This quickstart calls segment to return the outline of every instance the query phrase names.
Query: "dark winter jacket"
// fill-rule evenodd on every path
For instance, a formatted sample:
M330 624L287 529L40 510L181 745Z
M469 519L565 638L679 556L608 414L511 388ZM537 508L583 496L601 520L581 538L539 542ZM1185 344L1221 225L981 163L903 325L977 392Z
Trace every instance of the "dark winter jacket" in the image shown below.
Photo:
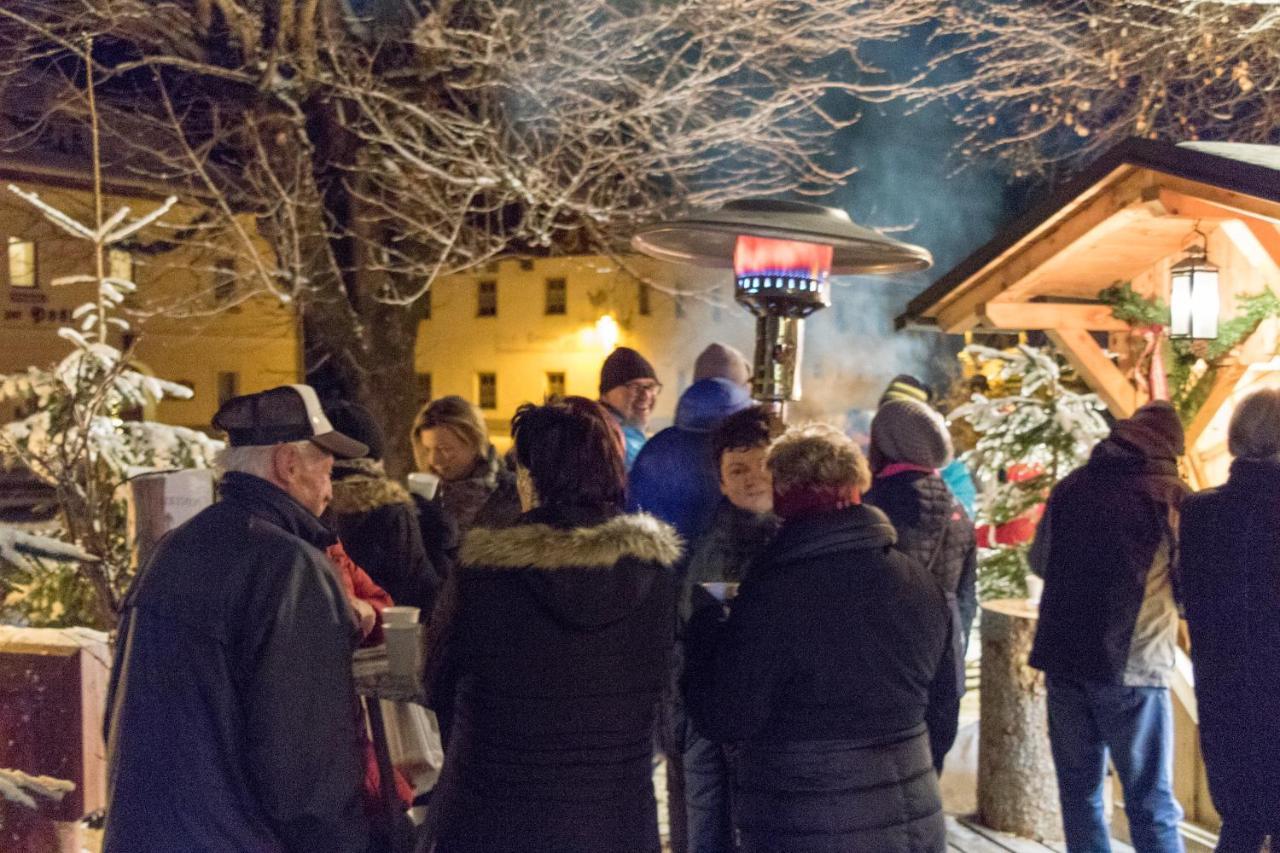
M491 445L486 457L478 460L466 478L454 481L441 481L434 500L463 535L474 527L504 527L513 523L520 514L521 508L514 475L505 465Z
M965 513L964 508L939 475L916 470L907 470L890 476L877 478L865 497L866 502L879 508L889 517L897 533L897 549L931 570L944 592L955 596L963 634L966 638L977 610L976 577L976 541L973 523Z
M1113 436L1098 444L1085 465L1070 474L1053 488L1032 547L1031 564L1045 581L1030 665L1047 673L1127 686L1164 686L1173 667L1177 617L1170 574L1177 509L1188 489L1178 476L1174 458L1156 458Z
M680 598L680 613L683 623L691 616L692 603L690 594L693 586L705 582L741 582L751 567L775 536L780 526L780 521L773 513L759 514L738 508L722 497L709 527L689 548L689 555Z
M190 852L227 853L354 853L365 850L367 829L360 798L363 773L350 661L358 637L337 576L321 550L334 542L333 534L293 498L262 479L232 472L222 479L221 500L164 538L125 598L108 698L105 731L109 754L106 853Z
M719 474L712 453L712 431L727 417L751 405L751 399L745 388L726 379L710 378L697 381L688 388L678 401L674 425L657 433L644 445L630 470L629 497L631 509L647 512L672 525L686 541L694 541L710 523L720 499Z
M429 690L433 706L454 702L445 771L433 800L438 822L436 853L542 851L565 853L656 853L659 847L650 764L656 705L667 681L674 626L673 564L680 558L680 542L669 527L648 516L540 509L525 514L514 527L471 531L439 612L447 617L430 630Z
M411 496L404 487L388 478L365 459L342 463L342 470L335 466L333 498L326 516L352 560L392 597L396 604L419 607L424 614L430 614L441 579L428 558L421 536L418 514Z
M942 592L921 566L894 550L894 528L880 510L862 505L788 520L742 584L727 621L719 624L711 607L699 610L688 627L685 700L698 731L713 740L739 742L734 804L745 851L939 851L945 849L944 817L923 721L930 685L947 651L949 619Z
M1179 575L1190 630L1201 740L1212 798L1223 818L1280 827L1280 693L1280 462L1236 459L1225 486L1188 497L1182 506Z

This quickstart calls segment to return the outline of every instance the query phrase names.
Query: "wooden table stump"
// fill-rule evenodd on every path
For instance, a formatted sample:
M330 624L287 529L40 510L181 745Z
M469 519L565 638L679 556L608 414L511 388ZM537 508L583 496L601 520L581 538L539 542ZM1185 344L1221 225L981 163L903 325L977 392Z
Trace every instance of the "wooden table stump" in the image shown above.
M1027 664L1037 625L1038 609L1025 600L999 600L982 604L981 638L982 642L978 787L979 820L991 829L1040 840L1062 840L1062 827L1058 791L1048 736L1045 676Z

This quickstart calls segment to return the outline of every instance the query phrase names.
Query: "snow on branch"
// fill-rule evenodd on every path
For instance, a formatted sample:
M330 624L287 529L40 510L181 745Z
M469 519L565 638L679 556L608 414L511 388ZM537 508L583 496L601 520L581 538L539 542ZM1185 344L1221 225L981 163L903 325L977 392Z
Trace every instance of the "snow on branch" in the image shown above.
M19 770L0 768L0 798L33 809L39 807L35 797L60 802L67 793L75 790L75 784L69 781L46 776L33 776Z

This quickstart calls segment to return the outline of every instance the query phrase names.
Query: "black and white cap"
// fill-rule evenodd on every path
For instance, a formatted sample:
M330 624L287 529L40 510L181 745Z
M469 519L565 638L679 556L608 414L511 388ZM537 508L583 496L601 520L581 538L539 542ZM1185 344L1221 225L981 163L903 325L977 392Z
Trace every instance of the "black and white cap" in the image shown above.
M230 399L219 408L212 421L213 426L226 432L232 447L263 446L307 440L341 458L360 458L368 453L368 446L335 430L325 414L314 389L306 384L292 384Z

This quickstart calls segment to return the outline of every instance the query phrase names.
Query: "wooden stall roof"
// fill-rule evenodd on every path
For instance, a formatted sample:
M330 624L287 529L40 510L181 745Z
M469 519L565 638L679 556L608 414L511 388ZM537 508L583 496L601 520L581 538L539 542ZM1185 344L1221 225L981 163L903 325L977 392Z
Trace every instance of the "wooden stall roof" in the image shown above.
M1103 305L1091 304L1099 290L1117 280L1128 278L1185 246L1190 220L1236 219L1248 228L1257 246L1279 265L1280 261L1280 146L1222 143L1172 143L1132 139L1117 145L913 299L897 321L898 327L932 327L951 334L977 328L1004 329L1070 329L1114 332L1123 328Z

